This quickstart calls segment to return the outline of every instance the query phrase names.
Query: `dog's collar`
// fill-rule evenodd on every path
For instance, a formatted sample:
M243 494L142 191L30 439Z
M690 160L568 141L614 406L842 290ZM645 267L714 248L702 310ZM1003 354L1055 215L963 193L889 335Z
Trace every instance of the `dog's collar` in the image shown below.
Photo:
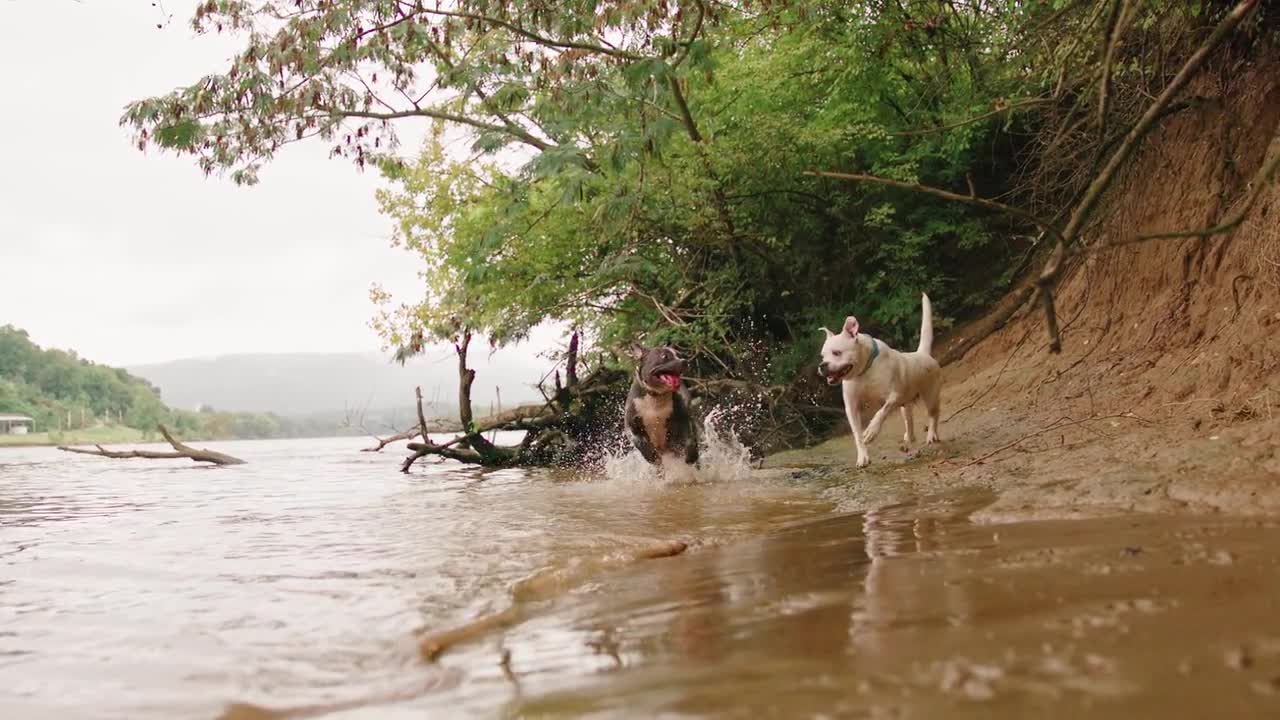
M870 338L873 346L868 359L863 369L858 375L860 377L866 373L870 368L875 359L878 357L879 352L878 343L874 338Z

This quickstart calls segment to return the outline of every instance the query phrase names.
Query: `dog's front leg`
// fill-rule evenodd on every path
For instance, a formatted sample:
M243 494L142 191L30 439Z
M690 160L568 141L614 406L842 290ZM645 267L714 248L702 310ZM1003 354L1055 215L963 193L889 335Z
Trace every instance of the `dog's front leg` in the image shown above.
M864 433L863 439L865 443L871 442L878 434L887 415L899 405L897 396L891 394L885 402L873 416Z
M842 387L847 418L853 435L857 452L857 459L856 466L860 469L869 465L869 454L863 438L863 431L860 413L859 400L856 391L849 383L845 383Z

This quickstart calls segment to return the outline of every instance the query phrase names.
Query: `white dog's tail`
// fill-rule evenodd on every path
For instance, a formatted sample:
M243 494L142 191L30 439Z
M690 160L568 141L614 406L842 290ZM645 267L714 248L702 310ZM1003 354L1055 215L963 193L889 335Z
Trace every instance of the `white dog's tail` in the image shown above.
M932 355L933 328L932 321L932 310L931 303L927 294L922 293L922 315L921 332L919 344L917 351L928 355Z

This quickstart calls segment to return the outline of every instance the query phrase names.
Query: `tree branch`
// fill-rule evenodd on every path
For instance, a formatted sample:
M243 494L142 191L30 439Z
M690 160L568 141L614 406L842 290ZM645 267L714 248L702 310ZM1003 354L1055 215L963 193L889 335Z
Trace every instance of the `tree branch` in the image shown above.
M513 127L489 123L462 115L424 108L417 108L410 110L380 112L376 111L346 109L325 105L318 105L314 108L333 117L345 117L381 120L391 120L417 117L430 118L463 125L481 130L507 134L536 149L544 151L556 147L521 129L517 125Z
M361 452L379 452L388 445L403 440L410 440L420 436L422 431L418 428L412 429L397 433L386 438L379 437L370 433L374 440L378 443L376 447L363 448Z
M964 195L948 191L940 188L859 173L844 173L825 171L805 171L805 175L879 184L926 194L957 202L969 204L989 210L1014 216L1038 227L1055 238L1061 238L1060 232L1052 223L1037 216L1013 206L970 195Z
M504 28L519 36L523 37L545 47L579 50L631 61L640 60L644 57L632 53L598 44L569 40L564 40L542 36L519 25L499 18L477 14L413 6L412 12L453 18L470 20Z
M1264 156L1264 161L1250 183L1249 191L1241 205L1218 224L1200 229L1195 229L1144 234L1091 247L1087 249L1089 251L1162 239L1193 238L1205 238L1231 231L1243 223L1249 213L1265 190L1271 186L1280 168L1280 132L1272 138L1268 148L1268 156Z
M889 134L895 137L915 136L947 131L978 122L1019 108L1050 103L1054 101L1050 98L1031 98L1009 103L1001 102L991 111L942 126L897 132Z
M218 465L229 465L244 464L243 460L221 453L205 449L199 449L188 446L175 439L164 425L159 424L158 429L163 438L174 448L173 452L137 450L115 451L107 450L100 445L95 445L96 450L63 446L57 448L67 452L92 455L116 459L140 458L145 459L171 459L186 458L198 462L206 462Z

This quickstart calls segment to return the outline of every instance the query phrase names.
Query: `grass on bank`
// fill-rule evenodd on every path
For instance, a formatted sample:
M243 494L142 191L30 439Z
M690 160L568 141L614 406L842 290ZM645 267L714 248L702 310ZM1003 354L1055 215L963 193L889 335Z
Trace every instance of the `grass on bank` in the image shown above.
M146 437L142 431L129 427L112 425L101 427L60 431L31 433L24 435L0 434L0 447L47 446L64 445L136 443L156 440L155 432Z

